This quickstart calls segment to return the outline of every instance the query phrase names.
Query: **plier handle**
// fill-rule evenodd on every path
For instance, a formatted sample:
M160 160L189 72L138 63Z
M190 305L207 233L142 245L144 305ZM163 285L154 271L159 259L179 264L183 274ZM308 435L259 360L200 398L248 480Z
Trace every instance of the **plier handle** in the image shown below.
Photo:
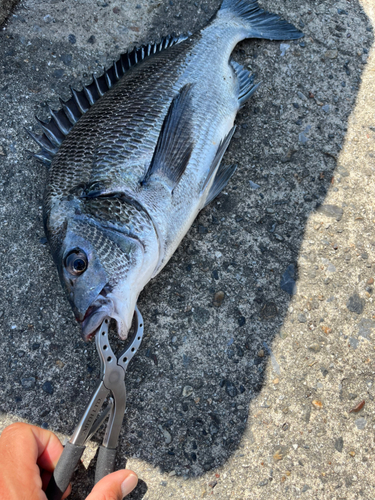
M73 473L85 449L85 442L92 437L102 424L109 413L109 417L103 441L100 447L96 465L95 482L97 482L105 476L114 470L117 446L126 406L126 398L125 375L127 367L140 345L143 337L143 319L137 307L135 311L136 323L135 332L129 346L116 357L109 343L108 332L110 318L106 318L103 322L95 337L96 346L101 362L101 379L93 393L89 403L81 419L64 449L45 492L48 500L60 500L68 486ZM103 405L110 395L110 399L107 406L100 416L99 414Z

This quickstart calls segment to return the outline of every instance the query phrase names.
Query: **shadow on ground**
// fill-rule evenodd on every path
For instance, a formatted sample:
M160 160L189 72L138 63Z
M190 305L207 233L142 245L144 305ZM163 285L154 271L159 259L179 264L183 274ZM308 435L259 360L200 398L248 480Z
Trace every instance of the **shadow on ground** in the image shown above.
M298 276L297 259L307 219L317 209L330 220L340 222L344 207L324 204L345 134L347 119L355 103L361 73L372 38L372 30L358 2L352 2L346 11L311 1L291 1L286 8L268 1L267 9L280 12L307 34L303 41L285 43L252 40L239 43L233 57L256 74L256 80L264 83L254 97L239 113L236 133L223 161L239 165L227 190L201 213L164 271L145 288L138 305L145 318L146 338L127 375L128 408L121 437L118 466L128 457L137 457L166 472L188 477L198 476L225 463L240 444L244 430L252 424L248 421L249 405L261 392L266 365L270 360L277 378L280 359L270 355L274 338L279 335ZM3 341L0 372L2 411L69 435L80 416L100 373L94 346L85 346L62 293L49 251L44 243L40 208L45 177L43 169L23 151L33 147L26 138L21 126L34 127L32 115L40 101L66 95L67 84L76 83L86 74L111 60L95 49L95 43L87 42L87 54L69 38L58 40L35 36L30 44L22 33L22 21L14 20L8 31L1 32L3 52L0 99L2 103L0 148L2 207L1 317ZM211 17L220 2L187 3L182 1L164 2L154 13L149 37L156 40L159 35L197 29ZM87 491L86 470L76 472L80 479L74 496L79 499ZM142 498L148 488L143 482L131 498ZM27 13L20 6L16 14L27 23ZM296 320L304 324L308 319L301 312ZM111 57L122 51L117 42ZM89 469L88 481L93 473L94 461ZM47 112L43 103L40 115ZM311 277L316 271L312 263Z

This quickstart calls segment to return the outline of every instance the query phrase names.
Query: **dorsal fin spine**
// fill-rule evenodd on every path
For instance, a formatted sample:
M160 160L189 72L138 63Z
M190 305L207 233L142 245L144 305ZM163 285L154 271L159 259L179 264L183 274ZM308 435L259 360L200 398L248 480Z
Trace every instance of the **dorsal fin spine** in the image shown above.
M113 66L115 74L116 80L117 82L120 78L118 71L117 62L117 61L113 61Z
M83 90L88 101L89 101L90 105L92 105L96 102L95 101L91 92L89 88L89 86L83 86Z
M103 93L102 90L99 84L98 78L93 74L93 76L92 74L96 87L96 88L100 97L102 97L104 95L104 91Z
M178 43L186 39L186 36L179 36L179 37L168 35L159 42L146 45L136 48L121 55L117 61L99 77L93 75L93 81L87 85L82 85L82 90L78 91L71 87L72 96L67 102L59 98L61 109L56 111L49 107L51 118L49 122L43 122L38 120L43 130L43 134L40 137L25 129L32 139L40 146L41 150L33 155L45 164L51 164L52 158L58 152L58 147L82 115L86 113L95 102L101 97L133 66L149 56Z
M41 147L42 151L38 153L42 153L44 149L45 150L49 153L53 155L57 153L58 149L58 148L54 147L53 145L48 139L45 135L39 136L36 135L30 131L25 128L26 131L35 142Z
M64 114L66 120L65 123L64 123L60 116L63 111L57 112L54 110L47 104L52 120L55 122L56 126L60 129L61 133L65 135L66 136L69 132L71 128L71 124L66 123L68 120Z
M121 69L123 74L125 74L125 69L123 61L123 57L121 55L120 59Z
M35 117L36 119L40 125L44 133L47 137L51 143L58 147L60 146L64 137L63 135L53 123L49 124L41 120L36 116ZM50 128L48 128L48 125L50 125ZM54 128L54 130L50 129Z
M67 117L72 124L73 126L77 122L79 117L77 117L69 107L66 102L64 102L60 97L59 99L60 103Z
M112 82L109 75L107 71L104 74L107 85L109 89L113 86L112 83Z
M72 93L72 95L76 103L78 108L82 115L86 112L87 112L90 107L90 102L84 102L88 100L85 97L84 92L75 90L74 88L70 86L70 89Z

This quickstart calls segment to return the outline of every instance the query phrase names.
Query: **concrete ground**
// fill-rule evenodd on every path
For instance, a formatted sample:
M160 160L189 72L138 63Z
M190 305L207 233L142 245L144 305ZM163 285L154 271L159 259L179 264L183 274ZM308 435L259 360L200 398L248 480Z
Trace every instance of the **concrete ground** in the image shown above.
M375 55L374 44L375 8L372 0L342 0L327 2L313 0L267 1L262 6L295 23L306 35L302 41L284 43L254 40L239 43L233 57L252 70L263 84L238 115L238 127L224 160L239 166L226 191L200 215L166 268L142 293L139 304L145 320L146 337L127 374L128 406L122 432L117 467L125 465L138 473L141 480L131 499L294 499L373 499L375 494L374 438L375 420L375 308L373 297L375 270L374 200L375 140ZM22 128L37 130L34 116L47 117L46 101L57 107L57 96L69 97L68 85L78 86L132 45L155 40L168 33L193 31L205 25L217 8L220 1L70 0L23 0L1 31L0 72L0 228L0 315L2 346L0 353L0 427L21 419L53 430L62 438L69 436L82 413L100 373L94 345L83 343L44 240L41 211L46 172L25 150L37 150ZM90 443L82 466L75 474L71 499L84 499L92 486L98 436Z

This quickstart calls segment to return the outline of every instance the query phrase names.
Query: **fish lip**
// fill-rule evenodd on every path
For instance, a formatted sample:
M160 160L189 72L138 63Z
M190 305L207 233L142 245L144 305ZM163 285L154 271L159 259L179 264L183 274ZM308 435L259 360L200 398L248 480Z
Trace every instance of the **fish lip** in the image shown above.
M97 298L86 311L86 312L82 320L76 320L81 324L82 328L82 332L81 332L83 340L87 342L91 340L96 334L103 322L106 317L111 317L113 312L113 303L111 299L106 298L102 291Z

